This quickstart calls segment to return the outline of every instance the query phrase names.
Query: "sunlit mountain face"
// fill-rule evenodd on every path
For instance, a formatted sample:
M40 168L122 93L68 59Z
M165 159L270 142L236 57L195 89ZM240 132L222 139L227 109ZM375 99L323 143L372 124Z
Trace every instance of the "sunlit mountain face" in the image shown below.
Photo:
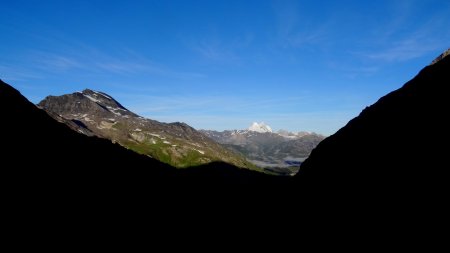
M52 115L64 118L66 123L77 124L79 132L109 139L137 152L151 157L175 167L183 168L210 163L216 161L223 161L239 167L250 169L259 169L241 155L225 148L194 129L185 123L163 123L153 120L144 118L128 110L106 93L86 89L80 92L59 96L48 96L37 105Z

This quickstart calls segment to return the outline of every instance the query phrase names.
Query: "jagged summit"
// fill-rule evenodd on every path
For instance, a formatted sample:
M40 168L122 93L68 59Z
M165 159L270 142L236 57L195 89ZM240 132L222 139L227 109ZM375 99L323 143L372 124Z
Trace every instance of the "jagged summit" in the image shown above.
M98 103L102 103L109 106L129 111L128 109L123 106L111 96L105 93L99 91L95 91L90 89L84 89L81 93L81 94L92 101Z
M137 117L139 116L130 111L110 96L105 93L91 90L90 89L86 89L81 92L77 92L60 96L48 96L38 104L38 106L45 109L61 115L65 115L70 114L71 116L89 114L94 114L103 117L111 116L111 118L126 117Z
M267 125L263 122L260 123L254 122L253 123L248 129L250 131L252 131L262 133L270 132L271 133L273 132L271 127Z

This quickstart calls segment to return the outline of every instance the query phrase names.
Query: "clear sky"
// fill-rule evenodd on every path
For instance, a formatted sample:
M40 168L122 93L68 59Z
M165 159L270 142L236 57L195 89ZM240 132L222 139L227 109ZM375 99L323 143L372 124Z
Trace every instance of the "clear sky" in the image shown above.
M48 95L60 95L88 88L108 93L128 108L143 116L165 122L182 121L196 128L221 130L246 128L254 121L264 121L276 130L313 131L328 135L333 133L358 114L364 107L373 103L381 96L401 86L450 45L450 0L322 1L208 0L109 1L44 1L0 0L0 77L22 92L29 100L36 103Z

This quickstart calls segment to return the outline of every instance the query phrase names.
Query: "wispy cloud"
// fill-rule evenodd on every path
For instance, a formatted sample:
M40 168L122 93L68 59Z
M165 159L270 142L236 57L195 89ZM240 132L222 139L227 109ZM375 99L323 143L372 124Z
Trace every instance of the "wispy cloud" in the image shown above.
M38 72L61 73L66 73L72 71L82 71L83 73L117 75L124 75L126 76L139 74L142 75L152 75L161 76L178 79L193 79L206 77L201 73L175 70L162 64L157 64L141 55L137 53L127 49L115 54L114 56L100 50L86 46L73 48L62 53L45 51L31 50L20 58L19 61L12 65L8 69L2 68L7 73L13 73L18 72L22 65L29 68L24 72Z
M187 47L191 50L199 54L202 58L214 63L231 64L241 64L245 60L243 56L242 52L249 48L252 43L254 39L253 35L250 33L246 33L226 38L219 33L213 30L206 34L202 37L183 36L182 40L183 40Z
M192 48L196 51L201 54L204 58L215 61L225 62L234 61L238 60L239 58L234 52L229 49L228 49L217 43L214 43L202 41Z
M35 68L46 71L56 72L61 71L66 71L74 69L78 69L87 67L79 61L79 60L66 55L61 55L54 53L33 50L30 54L31 61L33 61Z
M277 109L293 108L303 104L307 104L309 98L302 96L298 96L267 98L255 98L251 100L240 98L230 95L219 95L215 96L211 95L202 95L178 96L170 95L162 97L158 96L151 96L134 94L129 94L126 99L133 102L128 106L138 113L149 116L153 114L181 114L190 111L198 113L213 114L222 114L227 113L235 115L248 113L257 114L264 114L264 111L269 109L273 111Z
M433 15L419 26L415 27L408 27L409 21L415 18L415 13L422 10L413 8L413 3L406 1L401 1L392 7L394 8L392 15L394 17L386 24L382 25L376 29L377 33L372 35L365 51L356 53L362 57L369 60L388 62L399 62L406 61L422 57L432 52L436 53L448 47L448 43L450 40L450 31L446 25L449 17L440 13ZM450 10L440 10L444 13L448 13ZM414 6L418 8L416 3Z
M445 45L439 40L434 39L429 37L422 34L415 34L397 41L385 48L374 52L364 53L360 54L363 56L373 60L379 60L389 62L398 62L405 61L418 58L423 56L431 52L438 50Z
M306 20L300 11L302 9L297 2L288 1L278 2L274 9L277 19L277 35L279 44L286 49L290 47L297 48L326 42L327 40L329 29L329 20L323 20L319 23L314 23L310 20Z
M179 71L153 61L129 49L123 49L121 56L104 55L106 53L95 51L96 60L88 62L95 70L116 74L126 75L135 74L144 74L161 76L179 79L194 79L207 77L203 73L184 71Z
M43 78L43 76L34 71L15 66L1 65L0 66L0 78L1 78L8 81L22 81L32 79L36 79Z
M73 33L58 29L54 26L34 16L26 15L19 11L9 7L8 14L12 14L13 19L7 19L6 23L0 24L0 28L5 31L10 36L24 37L28 40L34 42L35 46L28 46L26 50L22 50L14 55L14 59L0 59L2 65L8 65L8 68L2 67L2 75L14 76L15 79L28 79L34 76L30 74L23 74L19 75L19 73L42 73L43 76L49 73L54 75L60 73L66 75L70 72L77 72L77 74L86 74L123 75L127 76L139 74L149 76L149 75L180 79L192 79L205 77L205 74L177 68L170 64L156 61L152 59L149 55L123 47L116 48L100 47L85 43L89 38L81 38L74 37ZM33 24L33 26L26 26L21 23L26 23Z
M108 72L120 74L130 74L137 73L145 71L149 71L154 72L155 69L150 67L151 66L143 64L132 62L94 62L93 66L94 65L98 67L101 70Z
M365 76L372 76L377 73L380 69L380 67L374 64L362 64L360 63L356 64L351 62L349 63L341 61L337 61L329 60L326 65L330 69L338 71L340 73L344 76L350 79L354 79L358 77Z

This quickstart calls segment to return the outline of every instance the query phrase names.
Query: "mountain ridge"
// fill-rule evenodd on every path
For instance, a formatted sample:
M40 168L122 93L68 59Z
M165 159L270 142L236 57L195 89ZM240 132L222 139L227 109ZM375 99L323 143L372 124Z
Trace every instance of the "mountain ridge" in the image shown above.
M449 48L440 55L432 61L430 65L432 65L440 61L449 55L450 55L450 48Z
M72 198L94 201L94 202L108 198L114 201L121 196L142 201L142 197L149 198L168 195L178 196L188 189L201 189L205 187L221 191L240 185L270 185L282 187L286 179L270 176L262 173L244 169L222 162L214 162L181 170L147 156L139 154L109 140L93 136L88 136L74 131L67 124L59 122L46 112L30 102L18 91L11 86L0 80L0 112L4 121L0 125L0 131L2 135L2 178L7 179L3 184L12 195L18 197L15 201L32 198L39 202L48 197L51 201L73 200Z
M333 135L322 141L300 167L300 171L295 177L300 184L306 184L315 189L340 189L334 194L343 193L355 195L352 189L358 189L362 192L375 194L404 193L411 197L412 193L419 194L423 192L440 191L449 177L448 170L442 166L448 162L445 145L448 138L448 124L445 119L450 109L448 102L448 86L450 82L450 57L444 53L431 64L420 71L414 78L407 82L400 88L382 97L374 104L365 108L359 115L350 121Z
M56 96L48 96L39 103L38 107L48 112L53 116L57 115L62 118L64 123L77 123L79 132L89 135L95 135L116 142L141 154L148 155L173 166L182 168L205 164L216 161L223 161L243 168L258 169L238 154L223 147L188 125L182 122L164 123L142 117L128 110L108 94L101 92L86 89L81 92Z

